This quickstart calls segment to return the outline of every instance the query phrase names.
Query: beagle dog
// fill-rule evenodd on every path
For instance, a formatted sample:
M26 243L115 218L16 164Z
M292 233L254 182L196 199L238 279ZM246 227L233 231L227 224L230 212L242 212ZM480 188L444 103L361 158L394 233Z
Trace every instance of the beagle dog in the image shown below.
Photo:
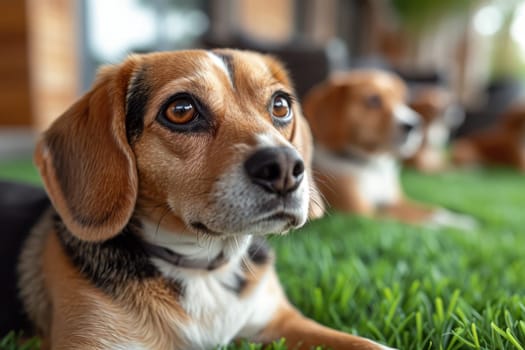
M454 99L452 93L442 87L430 85L424 85L411 88L409 106L420 115L422 124L422 141L420 146L413 155L404 160L404 164L426 173L431 173L446 170L448 167L448 160L446 154L446 148L450 135L451 131L457 129L464 119L464 113L462 109Z
M513 104L499 119L498 117L499 122L491 128L479 131L459 139L453 144L452 153L453 162L457 165L462 166L482 165L495 166L507 166L525 173L525 102Z
M45 349L212 349L240 338L265 343L284 337L291 348L307 349L315 345L324 345L332 349L361 350L389 349L372 341L327 328L301 315L286 298L274 270L273 256L260 236L270 233L283 233L303 225L308 217L322 214L311 173L311 136L286 72L274 58L250 52L229 50L191 50L132 56L119 65L102 68L92 89L55 121L37 145L35 159L52 205L39 219L25 243L19 262L19 289L26 311L43 338Z
M313 166L316 174L317 184L328 204L337 210L371 216L387 216L409 223L419 223L434 225L458 226L462 228L471 228L472 220L439 208L421 205L408 200L403 194L400 183L398 161L413 156L420 146L423 138L421 117L407 105L407 89L404 82L396 75L385 71L372 69L357 69L352 71L338 73L313 88L305 97L303 106L305 115L310 124L315 142L315 152Z

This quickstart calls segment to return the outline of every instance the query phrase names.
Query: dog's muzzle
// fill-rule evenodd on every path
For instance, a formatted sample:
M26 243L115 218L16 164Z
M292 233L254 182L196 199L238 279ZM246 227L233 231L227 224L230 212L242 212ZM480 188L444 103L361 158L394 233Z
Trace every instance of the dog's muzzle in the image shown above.
M218 179L212 191L212 199L205 209L197 213L193 211L188 215L193 227L199 231L229 234L258 234L281 233L303 225L307 219L309 199L309 184L306 166L300 154L293 147L279 146L263 146L255 149L246 155L242 162L236 164Z
M421 144L423 136L422 124L420 115L405 105L399 105L394 110L394 118L396 125L396 133L395 142L399 155L404 158L407 158L411 156L417 151Z

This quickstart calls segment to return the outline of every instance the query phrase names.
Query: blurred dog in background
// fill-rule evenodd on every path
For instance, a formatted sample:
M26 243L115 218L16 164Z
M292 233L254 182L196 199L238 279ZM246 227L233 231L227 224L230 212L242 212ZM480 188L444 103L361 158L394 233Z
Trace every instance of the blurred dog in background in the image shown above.
M459 139L454 143L452 151L452 158L454 163L459 166L507 166L525 173L525 102L514 103L514 104L508 108L492 127L478 131Z
M414 154L404 160L404 164L426 173L431 173L446 170L449 164L446 149L451 133L463 122L465 115L463 109L455 100L454 96L450 91L443 87L436 85L424 84L426 85L415 86L411 89L409 106L421 116L422 128L422 142L420 146Z
M310 124L315 142L314 169L319 187L329 205L338 210L372 216L385 216L395 218L404 222L454 226L468 229L474 225L472 219L452 213L444 209L415 203L406 198L401 187L399 161L414 156L424 141L425 126L420 115L407 106L407 86L396 74L374 69L360 69L335 75L313 88L305 97L303 106L305 115Z

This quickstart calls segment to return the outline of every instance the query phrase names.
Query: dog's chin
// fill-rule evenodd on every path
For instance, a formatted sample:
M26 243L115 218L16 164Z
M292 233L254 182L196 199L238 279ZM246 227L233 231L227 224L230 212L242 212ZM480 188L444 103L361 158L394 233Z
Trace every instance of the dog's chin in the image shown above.
M292 229L298 228L304 225L307 219L307 213L280 211L277 211L259 215L245 216L245 220L231 224L226 223L222 224L216 222L212 220L208 222L205 220L190 220L189 227L197 233L219 238L240 235L256 235L279 234L285 233Z

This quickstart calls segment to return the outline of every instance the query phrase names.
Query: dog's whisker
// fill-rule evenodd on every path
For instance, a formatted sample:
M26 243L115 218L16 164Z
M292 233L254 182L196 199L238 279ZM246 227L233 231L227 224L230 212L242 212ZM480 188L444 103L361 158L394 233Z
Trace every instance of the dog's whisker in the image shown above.
M323 193L316 188L315 187L311 187L310 190L311 201L321 209L325 207L325 203L327 203L327 199ZM314 195L316 195L321 199L319 199Z
M167 204L165 210L161 216L160 216L156 226L155 235L159 235L158 234L161 224L161 222L164 218L171 210L169 206Z
M246 256L242 256L241 260L244 265L245 266L248 273L253 277L255 277L255 270L254 272L252 261Z

